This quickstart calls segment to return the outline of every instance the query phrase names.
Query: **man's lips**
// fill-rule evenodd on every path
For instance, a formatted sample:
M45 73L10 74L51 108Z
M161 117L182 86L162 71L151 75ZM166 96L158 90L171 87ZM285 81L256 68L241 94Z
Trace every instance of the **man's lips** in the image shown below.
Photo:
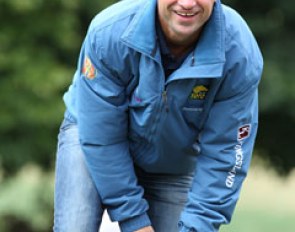
M184 17L192 17L198 14L198 12L192 12L178 11L173 11L178 15Z

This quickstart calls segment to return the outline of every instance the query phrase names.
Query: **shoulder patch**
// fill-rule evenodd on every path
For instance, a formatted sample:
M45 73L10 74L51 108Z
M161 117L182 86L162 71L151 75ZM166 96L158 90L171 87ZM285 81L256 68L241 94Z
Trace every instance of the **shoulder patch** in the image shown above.
M88 56L86 56L84 60L83 66L82 69L82 74L87 78L91 80L95 78L97 75L97 70Z

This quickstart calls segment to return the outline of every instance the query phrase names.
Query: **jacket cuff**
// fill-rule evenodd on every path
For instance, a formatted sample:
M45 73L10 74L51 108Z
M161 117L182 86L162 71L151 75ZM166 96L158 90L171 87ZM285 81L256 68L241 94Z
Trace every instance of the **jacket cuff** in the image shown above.
M147 214L145 212L144 214L130 218L126 220L119 222L119 227L120 225L121 232L133 232L140 229L144 227L151 226L151 222Z

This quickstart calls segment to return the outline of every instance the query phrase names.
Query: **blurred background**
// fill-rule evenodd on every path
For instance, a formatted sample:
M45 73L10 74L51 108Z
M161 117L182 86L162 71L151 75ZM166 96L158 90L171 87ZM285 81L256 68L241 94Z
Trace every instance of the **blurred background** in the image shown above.
M0 232L44 232L51 231L53 216L53 199L55 154L58 129L63 117L64 106L61 98L70 83L74 72L81 44L89 23L95 14L116 0L0 0L0 179ZM295 0L250 0L246 1L225 0L222 2L235 8L245 19L253 31L264 55L265 63L263 78L260 88L260 125L253 162L230 226L224 226L221 231L248 232L280 231L295 232L295 173L293 169L295 165L294 137L295 129L295 65L294 61L295 45ZM110 228L102 232L113 232Z

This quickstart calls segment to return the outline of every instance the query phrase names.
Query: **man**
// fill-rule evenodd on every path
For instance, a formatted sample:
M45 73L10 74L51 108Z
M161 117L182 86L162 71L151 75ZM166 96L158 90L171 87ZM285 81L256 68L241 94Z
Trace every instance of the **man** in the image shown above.
M73 83L64 97L67 108L59 136L56 173L55 208L54 231L89 232L98 231L103 211L107 210L112 220L119 222L120 228L123 232L162 232L187 231L208 232L218 231L221 225L229 223L250 163L257 127L257 88L262 71L262 59L261 54L253 36L243 19L233 10L216 0L124 0L106 9L96 16L92 22L82 47Z

